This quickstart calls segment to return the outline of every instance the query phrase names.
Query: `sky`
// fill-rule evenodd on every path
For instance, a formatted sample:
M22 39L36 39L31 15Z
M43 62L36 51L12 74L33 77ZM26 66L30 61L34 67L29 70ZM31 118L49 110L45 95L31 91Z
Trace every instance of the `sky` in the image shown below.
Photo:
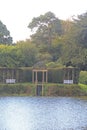
M5 24L7 28L10 32L11 37L12 35L13 41L14 42L18 42L16 41L24 40L28 39L31 33L29 28L27 27L34 17L38 17L39 16L42 14L43 16L46 12L50 11L55 14L55 16L59 18L59 19L63 19L65 20L69 19L73 16L76 16L85 13L87 10L87 0L0 0L0 20Z

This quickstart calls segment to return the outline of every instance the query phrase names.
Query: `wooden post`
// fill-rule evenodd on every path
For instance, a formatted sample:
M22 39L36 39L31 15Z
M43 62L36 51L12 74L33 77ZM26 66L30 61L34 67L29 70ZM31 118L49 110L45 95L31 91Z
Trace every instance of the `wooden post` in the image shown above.
M4 68L3 70L3 84L4 82Z
M47 77L48 79L47 70L45 69L33 69L32 72L32 82L35 83L36 89L37 90L38 85L41 85L42 87L42 97L43 95L44 89L43 88L44 86L42 85L46 82L47 84ZM38 72L41 72L42 73L41 82L40 84L38 81ZM45 75L46 73L46 77ZM36 91L36 93L37 93L37 92Z
M36 72L36 76L35 80L36 84L38 83L37 76L37 70Z
M44 91L43 87L44 81L44 70L42 73L42 84L41 82L42 88L42 97L43 95L43 91Z
M48 76L48 72L46 70L46 84L47 82L48 77L47 79Z
M18 83L19 81L19 70L17 68L16 73L16 79Z
M32 81L34 84L34 71L32 71Z
M69 69L68 71L68 81L69 79Z
M44 83L44 71L41 73L43 73L42 76L42 83Z

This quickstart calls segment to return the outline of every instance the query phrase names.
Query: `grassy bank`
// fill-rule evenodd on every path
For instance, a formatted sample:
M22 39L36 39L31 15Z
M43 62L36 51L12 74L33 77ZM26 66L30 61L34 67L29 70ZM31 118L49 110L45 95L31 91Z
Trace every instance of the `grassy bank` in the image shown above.
M68 84L70 85L66 84L47 84L45 87L45 92L44 90L45 94L43 95L50 96L87 96L87 86L82 84L70 84L72 85Z
M64 84L48 83L46 84L44 84L43 89L43 96L87 96L87 85L81 84L72 84L70 85ZM34 84L30 83L18 83L16 84L0 84L0 96L36 96L36 86Z
M35 89L35 86L33 84L29 83L18 83L16 84L0 84L0 96L34 96L35 95L35 91L34 93Z

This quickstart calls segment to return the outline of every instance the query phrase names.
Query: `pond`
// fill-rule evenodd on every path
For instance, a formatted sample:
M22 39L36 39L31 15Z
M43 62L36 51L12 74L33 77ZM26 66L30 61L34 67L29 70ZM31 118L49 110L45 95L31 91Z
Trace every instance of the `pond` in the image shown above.
M0 97L0 130L87 130L87 100L78 99L74 98L66 97Z

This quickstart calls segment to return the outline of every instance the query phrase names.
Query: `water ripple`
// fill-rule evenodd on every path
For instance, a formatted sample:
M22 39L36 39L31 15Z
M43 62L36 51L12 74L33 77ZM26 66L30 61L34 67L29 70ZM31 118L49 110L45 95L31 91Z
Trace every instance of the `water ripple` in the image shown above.
M59 97L55 98L49 97L4 97L0 98L0 130L87 130L87 100L76 99L74 98Z

